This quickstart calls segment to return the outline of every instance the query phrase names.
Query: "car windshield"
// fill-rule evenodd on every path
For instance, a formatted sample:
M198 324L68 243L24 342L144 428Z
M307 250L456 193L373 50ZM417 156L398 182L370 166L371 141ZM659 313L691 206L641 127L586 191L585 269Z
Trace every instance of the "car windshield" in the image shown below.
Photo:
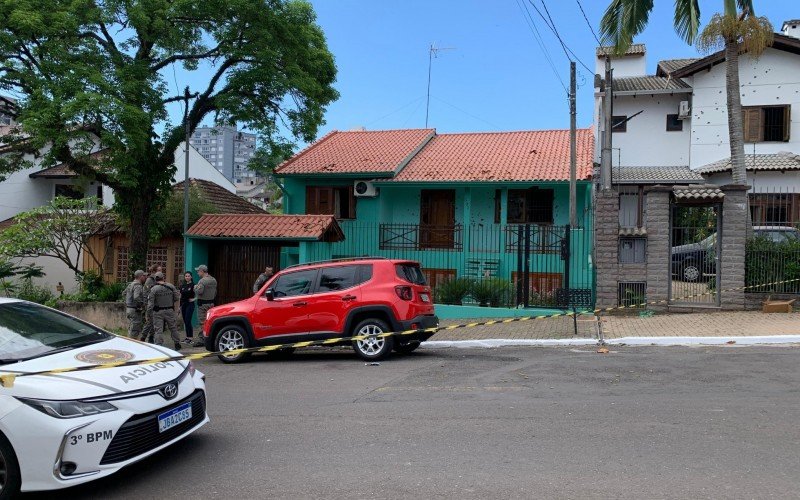
M0 303L0 363L9 363L38 357L58 351L74 348L109 339L111 335L71 317L45 307L25 302Z

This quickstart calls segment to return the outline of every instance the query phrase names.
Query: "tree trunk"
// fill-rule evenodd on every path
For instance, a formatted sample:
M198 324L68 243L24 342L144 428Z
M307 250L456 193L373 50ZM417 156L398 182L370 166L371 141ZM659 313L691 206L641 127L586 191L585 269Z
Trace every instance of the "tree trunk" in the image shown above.
M725 52L726 86L730 153L732 172L732 184L747 185L744 145L743 122L740 91L738 59L739 59L738 41L727 39L725 43Z
M130 245L128 278L132 279L133 272L140 269L146 271L147 259L147 255L149 247L149 228L152 212L152 206L149 200L142 196L140 197L130 197L122 202L129 204L130 210Z

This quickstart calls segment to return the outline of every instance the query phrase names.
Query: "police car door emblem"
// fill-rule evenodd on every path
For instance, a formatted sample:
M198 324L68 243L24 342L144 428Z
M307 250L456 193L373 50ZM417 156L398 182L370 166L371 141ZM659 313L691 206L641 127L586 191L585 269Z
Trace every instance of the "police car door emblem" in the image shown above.
M161 387L158 392L163 397L167 400L170 400L176 397L178 393L178 389L177 385L173 383L169 383Z

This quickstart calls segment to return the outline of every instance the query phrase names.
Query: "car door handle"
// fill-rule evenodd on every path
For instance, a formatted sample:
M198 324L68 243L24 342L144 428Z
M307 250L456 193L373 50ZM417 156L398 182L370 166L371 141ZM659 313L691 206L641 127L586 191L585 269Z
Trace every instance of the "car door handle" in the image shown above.
M357 297L353 295L346 295L342 297L342 301L351 301L356 300Z
M303 301L299 301L301 302L296 302L292 304L295 307L303 307L307 305L307 302Z

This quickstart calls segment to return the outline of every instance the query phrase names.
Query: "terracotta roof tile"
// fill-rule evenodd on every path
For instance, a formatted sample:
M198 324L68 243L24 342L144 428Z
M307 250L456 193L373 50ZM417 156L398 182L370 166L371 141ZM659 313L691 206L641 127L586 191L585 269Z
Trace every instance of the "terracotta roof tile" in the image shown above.
M635 43L630 45L623 55L642 55L646 53L646 48L645 44ZM599 58L601 56L612 55L612 57L621 57L614 54L614 46L603 46L596 48L596 54Z
M724 198L724 193L718 186L712 185L696 185L694 186L675 186L673 190L675 198L679 200L690 200L694 201L703 200L712 200Z
M394 181L415 182L476 182L569 181L569 130L546 130L541 131L447 134L438 135L428 143L395 178ZM578 129L577 134L577 180L591 179L593 165L594 140L592 129Z
M356 173L391 174L403 166L414 153L429 140L434 133L434 129L409 129L405 130L331 132L282 164L275 171L280 175L326 174L331 173L343 174Z
M612 173L613 184L655 184L659 183L672 184L688 184L701 183L705 181L704 177L697 172L692 170L687 166L628 166L624 167L614 167Z
M265 211L241 197L210 181L199 179L189 178L190 186L198 189L202 198L215 206L220 214L237 214L248 213L263 214ZM182 194L184 182L182 181L173 185L173 192Z
M262 214L205 214L187 231L187 236L196 237L213 237L250 238L276 240L301 240L340 241L344 239L341 229L333 216L327 215L284 215Z
M699 58L681 58L677 59L671 59L659 61L657 67L657 76L667 76L673 72L681 69L699 60Z
M792 152L778 152L780 153L767 154L745 155L745 166L748 171L765 170L800 170L800 154L796 154ZM717 161L703 166L696 169L697 172L704 174L716 173L730 171L732 167L730 157L727 157Z

